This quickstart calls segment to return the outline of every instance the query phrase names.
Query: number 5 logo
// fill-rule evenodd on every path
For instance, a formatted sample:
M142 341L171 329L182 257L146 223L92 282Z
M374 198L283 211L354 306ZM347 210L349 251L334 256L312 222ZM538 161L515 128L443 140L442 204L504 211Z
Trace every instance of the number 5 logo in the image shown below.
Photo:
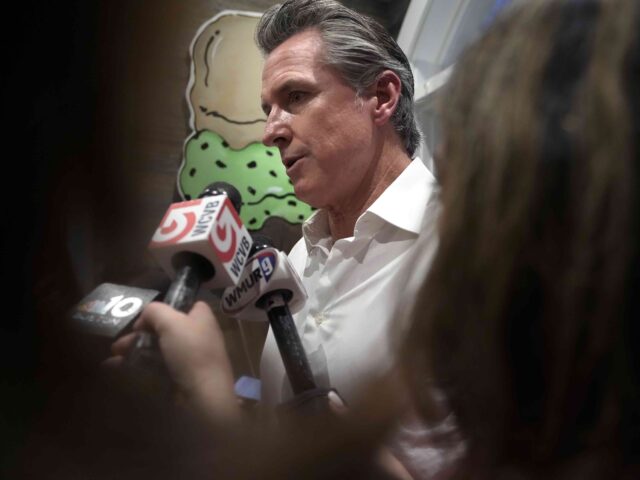
M194 211L194 206L199 204L200 200L185 202L171 206L165 215L159 227L156 231L151 241L154 245L159 246L177 243L189 233L192 231L196 221L196 214Z

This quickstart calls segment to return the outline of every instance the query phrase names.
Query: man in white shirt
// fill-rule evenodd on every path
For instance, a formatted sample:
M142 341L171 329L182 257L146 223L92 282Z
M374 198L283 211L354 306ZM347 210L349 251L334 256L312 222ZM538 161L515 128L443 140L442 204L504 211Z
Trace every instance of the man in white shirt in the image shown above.
M434 178L419 158L413 159L421 139L413 113L413 78L407 58L389 34L380 25L332 0L289 0L266 11L260 22L255 39L266 56L262 79L262 106L267 118L263 143L277 147L298 198L319 209L303 226L303 236L289 255L309 294L309 301L294 319L318 385L335 388L347 401L392 365L404 325L399 310L411 296L411 278L422 280L434 249L437 202ZM221 338L204 340L219 334L212 313L201 303L187 316L156 303L146 308L136 328L147 328L160 335L160 345L171 372L196 405L215 419L237 415L231 405L232 381ZM264 404L275 406L293 397L275 341L270 332L260 364ZM125 353L131 340L123 340L115 346L116 353ZM190 327L199 333L184 331Z
M319 210L303 226L304 237L295 245L289 257L309 293L309 298L303 309L293 316L317 383L322 386L335 388L344 400L351 401L365 383L392 366L396 344L404 328L404 319L397 313L398 301L407 295L408 282L421 260L423 267L435 246L434 222L438 205L433 178L422 162L416 158L361 216L356 224L353 236L333 241L329 233L327 211ZM260 371L263 385L262 400L266 405L276 405L291 398L292 392L272 332L270 332L264 348Z
M292 1L272 7L263 16L255 34L259 46L267 56L263 72L262 104L267 118L263 143L278 147L297 196L319 210L303 225L303 236L289 255L310 296L302 312L295 315L295 321L317 382L322 386L336 388L342 397L349 401L364 383L391 366L394 344L402 325L394 313L418 258L431 255L435 242L433 230L436 211L435 180L419 158L412 161L420 138L413 114L413 79L408 61L393 39L377 23L334 2L324 1ZM270 331L260 364L264 403L274 405L290 399L292 395L273 335Z

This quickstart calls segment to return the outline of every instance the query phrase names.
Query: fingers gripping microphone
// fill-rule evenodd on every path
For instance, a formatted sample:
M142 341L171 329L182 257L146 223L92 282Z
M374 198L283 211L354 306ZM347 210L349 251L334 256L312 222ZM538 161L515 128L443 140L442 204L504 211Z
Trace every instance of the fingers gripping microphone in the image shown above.
M169 208L153 236L149 245L149 250L163 269L173 280L162 301L182 312L188 312L195 301L199 288L219 289L237 284L242 273L252 245L252 238L238 216L242 203L240 194L234 187L223 182L215 182L204 189L198 199L172 204ZM134 351L153 346L154 337L144 333L139 336Z
M294 312L300 310L307 298L307 293L300 279L285 254L272 247L269 238L256 236L250 257L238 285L225 289L221 303L223 312L241 320L253 320L264 321L265 311L272 329L293 391L295 395L317 388L303 347L291 315L290 307Z

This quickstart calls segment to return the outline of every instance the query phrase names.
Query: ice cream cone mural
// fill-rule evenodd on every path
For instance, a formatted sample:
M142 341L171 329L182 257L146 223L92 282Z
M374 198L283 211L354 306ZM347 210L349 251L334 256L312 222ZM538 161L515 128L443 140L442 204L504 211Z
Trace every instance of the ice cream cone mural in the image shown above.
M261 230L269 218L280 218L291 224L301 224L312 211L311 207L296 198L276 148L266 146L260 142L266 118L260 107L260 87L263 59L252 39L260 14L247 12L223 11L207 22L199 29L191 45L191 75L187 91L187 100L190 110L190 125L192 132L185 142L183 160L178 173L178 190L185 199L196 198L205 187L216 180L232 184L239 190L243 200L240 216L247 227L254 231Z

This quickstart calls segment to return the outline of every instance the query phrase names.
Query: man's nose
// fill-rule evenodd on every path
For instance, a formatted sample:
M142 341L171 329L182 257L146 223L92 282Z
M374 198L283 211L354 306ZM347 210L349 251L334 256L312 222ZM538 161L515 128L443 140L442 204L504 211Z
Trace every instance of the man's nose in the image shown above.
M281 150L289 144L291 140L291 130L289 122L289 114L281 109L273 108L267 118L262 140L265 145L270 146L275 146Z

